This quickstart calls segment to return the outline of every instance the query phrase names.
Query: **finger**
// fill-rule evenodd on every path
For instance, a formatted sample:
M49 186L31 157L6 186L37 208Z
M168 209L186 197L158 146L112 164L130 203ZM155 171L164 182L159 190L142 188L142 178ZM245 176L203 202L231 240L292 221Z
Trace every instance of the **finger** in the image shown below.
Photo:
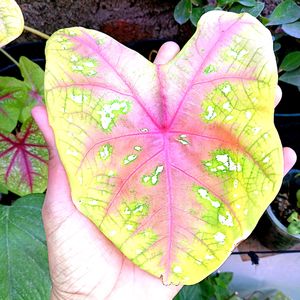
M296 162L297 158L297 156L294 150L288 147L284 147L283 149L284 165L284 175L291 169Z
M154 61L155 64L165 64L175 57L176 55L180 50L180 49L177 43L170 41L165 43L160 47L160 48Z
M67 176L61 162L56 148L54 136L52 129L48 122L48 118L46 108L43 106L36 106L32 111L32 115L43 134L49 149L49 157L50 157L48 165L48 184L46 196L45 200L44 211L46 218L52 216L50 217L58 216L61 220L65 215L69 215L71 211L75 208L70 195L70 190L68 181Z
M282 92L281 88L277 85L276 89L275 100L275 107L278 105L282 97Z

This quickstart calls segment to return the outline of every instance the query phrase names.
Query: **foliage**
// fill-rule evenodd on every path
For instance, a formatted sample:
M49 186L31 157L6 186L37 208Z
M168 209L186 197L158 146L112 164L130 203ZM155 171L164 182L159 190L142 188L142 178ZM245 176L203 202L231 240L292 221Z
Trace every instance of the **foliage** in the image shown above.
M41 133L32 120L30 112L35 105L43 103L44 87L44 71L35 63L24 57L20 57L19 63L9 56L5 51L1 49L2 52L10 58L19 68L24 81L9 77L0 77L0 185L0 191L7 193L9 191L19 195L42 192L46 189L47 183L47 165L48 155L45 143ZM17 37L23 31L24 23L22 14L20 9L16 2L12 0L1 1L0 8L0 26L1 30L0 41L0 47L6 44Z
M300 234L300 219L298 213L295 211L294 211L287 220L290 224L288 225L287 230L290 234Z
M11 300L34 299L49 299L51 286L48 268L47 249L45 236L41 218L41 208L43 203L44 195L40 194L35 194L21 198L14 202L12 206L0 205L0 299Z
M227 272L219 272L211 275L206 278L202 281L197 284L190 286L184 286L176 296L173 300L292 300L280 291L274 289L266 291L255 291L247 297L243 297L239 296L238 292L234 292L230 286L230 284L233 278L233 273Z
M274 43L274 50L276 50L280 76L279 80L296 86L300 88L300 51L293 51L293 47L297 48L299 46L300 30L300 6L293 0L286 0L281 2L268 17L262 16L262 12L265 6L264 2L253 0L240 1L236 0L217 0L214 5L207 4L210 1L203 1L181 0L176 6L174 12L175 19L180 25L190 20L195 27L202 14L212 9L216 9L241 13L242 12L246 12L256 17L272 31ZM293 44L295 45L289 48L284 45L287 44ZM283 46L281 50L281 45Z
M214 300L212 299L221 300L225 300L223 299L232 300L236 300L241 299L230 289L229 285L233 277L233 273L227 272L223 272L221 273L216 273L209 276L197 284L190 286L184 286L176 296L173 300Z
M165 283L178 283L193 284L210 274L227 258L234 246L252 231L259 218L276 194L282 179L282 154L281 145L273 123L274 101L277 79L276 63L272 47L272 39L268 30L252 16L218 11L213 11L202 16L198 30L177 56L167 64L157 66L103 33L78 27L59 30L47 41L46 52L47 63L45 81L46 102L50 125L53 129L60 157L67 172L72 192L72 198L79 210L92 220L107 237L134 263L157 277L163 276ZM207 36L214 31L214 38Z

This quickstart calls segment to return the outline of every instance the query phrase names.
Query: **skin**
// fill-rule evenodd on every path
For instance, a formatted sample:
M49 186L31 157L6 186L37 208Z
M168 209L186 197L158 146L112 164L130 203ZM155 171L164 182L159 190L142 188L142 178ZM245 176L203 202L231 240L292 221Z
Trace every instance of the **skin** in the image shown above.
M98 229L95 225L78 211L72 202L68 180L64 168L61 163L55 144L53 132L49 124L45 106L37 106L32 111L33 116L44 136L49 148L49 175L47 192L42 212L48 247L50 273L52 280L51 300L106 299L112 300L117 299L172 299L183 286L163 286L161 279L154 277L140 269L127 259ZM172 42L167 42L160 49L155 60L155 64L164 64L173 58L179 51L179 46ZM284 174L292 167L296 160L296 153L291 148L284 148ZM279 103L281 96L281 90L278 86L275 106Z

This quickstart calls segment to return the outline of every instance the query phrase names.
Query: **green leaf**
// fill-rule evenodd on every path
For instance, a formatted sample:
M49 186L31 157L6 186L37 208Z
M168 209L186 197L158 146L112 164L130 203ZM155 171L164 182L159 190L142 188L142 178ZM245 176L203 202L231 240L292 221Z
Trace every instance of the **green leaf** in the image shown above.
M210 12L208 11L219 10L219 11L223 9L220 7L216 7L212 5L207 5L203 7L205 13Z
M191 0L180 0L178 4L176 6L174 12L174 17L176 21L177 22L182 25L183 24L188 21L192 12L192 4Z
M22 13L20 8L17 3L13 0L1 0L0 3L0 47L2 47L18 37L22 33L24 26L24 21Z
M0 193L3 194L7 194L8 192L8 188L7 190L6 186L1 183L0 184Z
M283 60L280 66L280 69L284 71L291 71L297 69L300 65L300 51L295 51L286 55Z
M287 34L291 36L296 38L300 38L300 22L293 22L295 23L286 24L282 25L282 30Z
M176 296L173 300L186 300L201 299L201 293L199 284L195 284L195 285L188 286L184 286Z
M203 1L201 0L193 0L191 1L193 5L198 6L203 4Z
M256 0L238 0L240 1L235 1L243 5L244 6L250 7L254 7L256 4Z
M240 13L244 13L245 12L250 14L255 17L257 17L260 15L264 8L265 4L262 2L256 2L255 6L251 7L246 7L240 4L235 5L229 10L232 12Z
M41 208L43 203L44 195L38 194L23 197L19 199L10 206L0 205L0 299L10 300L49 299L51 286L48 268L47 250L44 231L41 216Z
M298 221L298 214L295 210L288 218L287 221L291 223L291 222Z
M279 80L288 83L292 85L299 86L300 86L300 68L297 69L289 72L284 73L283 75L279 77Z
M300 221L294 221L292 222L291 222L287 228L288 233L293 234L300 234Z
M17 123L20 113L23 101L26 97L26 88L23 82L11 77L0 77L0 130L2 130L10 132L16 127Z
M269 18L269 22L266 26L275 25L279 25L294 22L300 18L300 7L292 0L286 0L281 3L275 8L273 12Z
M201 7L197 8L193 8L192 10L192 13L190 17L190 20L194 26L197 26L197 24L200 18L204 13L204 9Z
M235 2L237 1L234 0L218 0L217 3L218 5L223 6L227 5L231 5Z
M27 97L24 103L19 120L23 123L29 118L31 117L31 111L33 107L37 104L43 104L44 86L44 72L39 65L35 63L26 57L22 56L19 61L19 65L21 73L24 79L24 81L28 89L27 93Z
M250 14L255 17L258 17L261 13L263 10L265 6L266 5L262 2L256 2L255 6L251 7L246 7L242 8L241 12L246 12Z

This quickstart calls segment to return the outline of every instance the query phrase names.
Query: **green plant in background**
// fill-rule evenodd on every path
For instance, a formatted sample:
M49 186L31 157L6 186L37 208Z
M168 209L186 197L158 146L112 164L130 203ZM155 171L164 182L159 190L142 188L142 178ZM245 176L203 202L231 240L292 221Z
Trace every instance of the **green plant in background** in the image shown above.
M45 142L41 133L34 123L30 113L32 108L37 104L42 104L44 100L44 71L36 64L25 57L20 57L19 63L7 53L4 49L0 48L1 52L9 58L19 68L23 81L12 77L0 77L0 157L1 161L0 166L0 193L6 193L9 191L21 196L33 193L39 193L45 191L47 184L47 167L48 153ZM19 36L22 32L24 28L24 23L22 14L16 2L11 0L6 0L1 2L0 7L0 26L1 30L0 39L0 46L3 46ZM34 30L36 34L39 31Z
M280 291L274 289L265 291L255 291L248 296L244 297L239 296L238 292L233 291L230 285L232 281L233 277L233 272L218 272L209 276L205 279L197 284L190 286L184 286L176 296L173 300L292 300Z
M41 209L44 198L44 194L30 194L44 191L47 184L47 168L48 152L42 135L31 117L30 111L34 105L43 103L44 85L44 72L37 64L22 56L18 62L7 53L2 47L19 36L24 28L24 20L20 9L14 0L0 0L0 51L18 66L23 80L10 77L0 77L0 201L3 194L11 193L7 197L16 197L12 194L22 195L29 195L12 202L12 206L0 204L0 299L10 300L21 299L49 299L51 286L48 267L47 250L46 241L41 216Z
M238 293L233 292L229 286L233 278L233 273L229 272L223 272L221 273L216 273L209 276L205 279L199 283L191 286L184 286L176 296L173 300L194 300L198 299L205 300L214 300L212 299L221 300L237 300L242 299L236 295Z
M287 220L290 224L288 225L287 230L290 234L300 234L300 220L298 212L294 211L289 217Z
M210 10L215 9L235 12L239 13L246 12L256 17L272 32L274 43L274 51L276 52L280 75L279 80L298 87L300 90L300 51L293 51L299 48L300 28L300 7L297 3L300 1L288 0L282 1L274 10L271 15L267 17L263 17L262 14L265 6L264 2L253 0L220 0L214 1L192 0L180 0L176 6L174 12L174 18L179 24L183 24L190 20L195 27L201 15ZM285 47L287 43L293 45L290 47Z

